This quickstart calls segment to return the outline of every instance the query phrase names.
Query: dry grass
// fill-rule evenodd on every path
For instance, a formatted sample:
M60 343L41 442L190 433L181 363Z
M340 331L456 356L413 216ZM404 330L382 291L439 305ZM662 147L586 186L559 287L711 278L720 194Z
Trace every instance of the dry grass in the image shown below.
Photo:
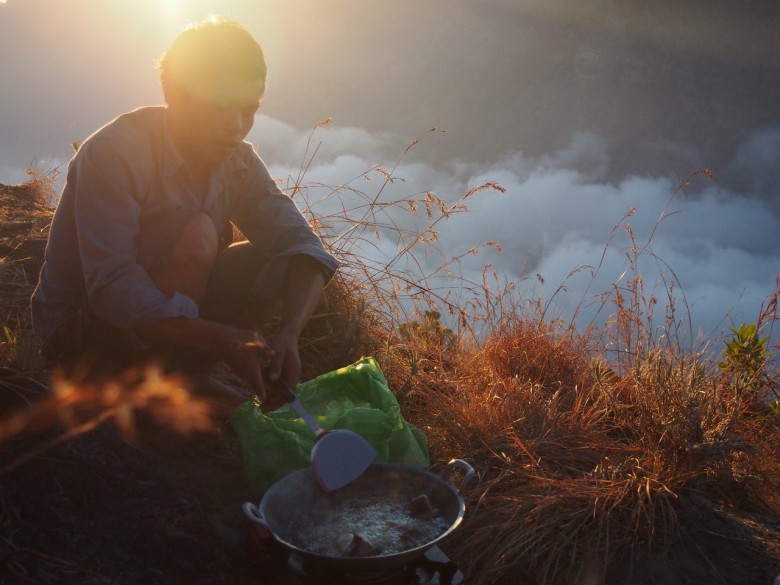
M0 335L0 364L13 364L25 371L32 371L41 366L37 358L37 344L30 334L28 309L30 294L36 282L41 265L51 217L52 198L54 194L53 183L58 175L57 169L45 171L32 167L27 170L30 180L24 184L5 186L0 186L0 279L3 284L0 288L0 317L2 324Z
M653 253L648 242L629 247L627 278L597 297L608 325L577 332L571 324L549 319L541 300L520 311L508 286L496 286L496 277L487 266L481 283L456 283L474 294L464 301L434 283L443 274L457 281L456 259L442 260L430 274L410 273L409 265L422 269L422 255L436 254L437 226L454 213L464 213L469 198L503 190L491 182L471 189L452 204L428 191L393 201L382 197L385 187L395 181L394 170L377 167L336 188L303 182L317 148L311 139L298 177L289 181L288 188L309 214L329 247L345 264L305 333L301 350L309 377L340 367L368 353L377 357L408 418L426 432L437 464L456 457L465 458L478 470L479 480L467 492L467 519L447 548L474 585L525 582L558 584L667 582L661 569L679 551L694 546L700 562L719 575L719 559L697 541L689 519L728 518L735 535L749 524L764 550L767 577L780 565L780 529L774 521L780 511L779 419L755 396L775 390L777 375L770 361L761 372L762 390L745 394L734 377L717 370L711 357L685 350L679 341L686 322L674 304L676 280L671 272L663 326L651 322L658 299L645 293L641 274L635 272L639 256ZM67 394L56 393L41 409L82 401L93 405L92 421L112 420L130 429L128 411L147 407L156 394L138 390L148 383L138 379L95 401L100 394L70 387ZM390 235L397 241L397 255L382 264L368 262L379 235ZM776 294L759 313L759 328L765 330L776 319ZM311 211L322 198L337 199L336 211L322 215ZM12 341L3 348L3 361L21 351ZM452 329L424 316L439 311ZM14 336L24 329L24 322L11 320ZM197 428L200 412L195 409L193 423ZM403 213L416 221L399 221ZM71 422L70 433L82 427Z
M427 350L428 367L417 369L404 403L411 420L422 421L438 460L465 456L480 472L481 482L470 494L471 505L464 529L457 534L453 552L477 584L515 583L523 579L536 583L611 583L668 582L654 574L679 548L690 528L686 519L696 514L722 514L725 509L778 518L780 465L776 447L780 438L778 419L759 398L761 391L745 394L737 377L724 375L706 355L689 353L672 343L657 344L652 337L639 275L614 290L615 312L604 331L591 328L581 336L567 323L551 323L538 316L503 311L504 319L479 346L430 364L434 352ZM602 344L604 339L617 340L622 350L610 364ZM699 550L697 563L712 564L715 577L720 559ZM777 371L767 362L762 383L774 387ZM777 524L772 520L773 530L763 543L777 554ZM759 322L769 327L777 314L763 309ZM677 328L680 322L672 318L667 322ZM775 566L762 567L770 576Z
M556 331L538 323L520 323L488 340L481 351L463 356L455 367L442 373L431 367L414 384L411 420L423 420L437 458L466 457L480 471L481 483L469 494L472 506L454 548L454 554L475 578L474 583L515 583L520 575L535 583L604 583L619 561L638 567L649 559L661 560L680 539L679 513L703 507L737 509L777 516L777 491L780 469L775 447L780 437L777 420L740 397L720 376L708 374L701 359L659 350L640 357L634 369L620 376L598 359L587 359L588 352L555 335Z

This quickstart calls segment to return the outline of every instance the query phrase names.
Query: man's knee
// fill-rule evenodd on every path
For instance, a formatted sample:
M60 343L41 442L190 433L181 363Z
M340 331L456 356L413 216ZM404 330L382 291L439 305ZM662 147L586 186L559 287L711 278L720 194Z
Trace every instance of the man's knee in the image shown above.
M218 252L219 236L212 220L206 213L200 212L185 225L175 245L168 263L175 266L185 266L190 270L197 267L209 272L214 264Z
M195 216L184 226L164 267L154 277L155 284L168 296L178 292L189 296L199 304L204 297L210 274L217 257L219 242L219 236L212 220L207 214L201 212Z
M242 327L249 327L243 317L247 308L258 304L271 306L272 302L267 299L259 299L253 292L253 287L259 275L269 262L269 258L259 252L247 240L232 245L219 254L212 272L201 313L204 317Z

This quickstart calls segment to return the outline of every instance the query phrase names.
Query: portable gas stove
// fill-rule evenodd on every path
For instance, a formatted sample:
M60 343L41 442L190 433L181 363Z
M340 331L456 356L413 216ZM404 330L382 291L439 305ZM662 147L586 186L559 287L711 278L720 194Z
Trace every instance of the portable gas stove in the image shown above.
M276 541L271 534L250 525L249 534L249 551L254 563L253 571L262 585L463 585L464 576L455 563L437 546L430 548L421 556L414 559L402 566L370 572L347 572L331 567L326 567L316 562L289 551Z

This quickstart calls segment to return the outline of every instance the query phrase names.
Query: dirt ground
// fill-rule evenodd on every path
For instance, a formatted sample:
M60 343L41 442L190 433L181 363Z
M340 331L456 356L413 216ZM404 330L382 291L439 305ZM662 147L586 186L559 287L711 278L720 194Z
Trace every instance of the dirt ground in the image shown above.
M241 509L242 502L251 499L240 474L240 453L234 435L226 432L222 437L202 436L185 439L171 435L146 444L127 443L108 425L49 450L0 477L0 584L180 584L259 583L248 548L248 522ZM50 437L43 435L35 438L27 437L5 445L0 460L5 466Z

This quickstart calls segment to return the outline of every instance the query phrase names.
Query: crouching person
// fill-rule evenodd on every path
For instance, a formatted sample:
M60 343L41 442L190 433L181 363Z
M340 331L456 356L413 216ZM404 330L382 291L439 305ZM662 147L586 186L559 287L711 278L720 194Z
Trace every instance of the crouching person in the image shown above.
M40 279L31 299L33 327L45 342L44 354L53 364L67 369L86 363L95 375L111 375L156 357L165 360L167 370L187 373L196 389L216 395L223 405L231 408L250 396L239 388L206 384L208 366L222 359L264 400L270 383L281 379L294 388L300 380L299 337L338 265L293 202L279 187L246 139L265 91L266 67L261 48L248 31L233 21L212 19L181 32L158 63L165 105L144 107L123 114L95 132L80 147L69 165L66 184L54 215ZM265 339L259 331L275 312L280 319L272 338ZM230 244L233 224L249 241Z

